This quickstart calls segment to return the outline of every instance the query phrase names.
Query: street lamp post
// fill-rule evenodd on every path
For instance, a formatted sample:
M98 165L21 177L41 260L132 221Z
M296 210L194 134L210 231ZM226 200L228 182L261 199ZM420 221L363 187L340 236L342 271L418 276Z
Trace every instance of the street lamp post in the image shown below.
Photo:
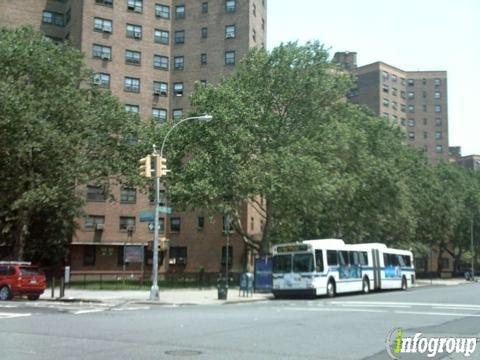
M155 208L154 217L154 233L153 254L152 277L152 284L150 292L150 300L159 300L158 271L158 258L159 236L159 215L160 193L160 178L162 174L155 173L155 200L154 204ZM171 132L182 123L189 120L211 121L212 117L211 115L204 115L200 116L189 117L179 121L168 131L163 140L160 152L160 156L159 158L155 146L154 147L154 153L156 155L156 162L163 158L163 153L166 141ZM167 226L166 215L165 214L164 225L165 237ZM166 201L166 192L165 195L165 207L167 206ZM157 163L156 169L160 168Z

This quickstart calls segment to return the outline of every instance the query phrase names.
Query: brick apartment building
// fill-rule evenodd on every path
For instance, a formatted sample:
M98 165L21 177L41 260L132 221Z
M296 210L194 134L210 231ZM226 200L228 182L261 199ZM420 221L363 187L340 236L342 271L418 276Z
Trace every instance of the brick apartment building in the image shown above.
M0 5L0 26L30 25L44 32L46 36L57 42L67 41L85 54L85 63L96 72L94 84L111 91L125 105L125 109L139 114L144 119L152 118L160 124L188 117L189 103L188 97L197 82L217 82L221 76L232 73L243 56L254 46L265 47L266 39L267 0L74 0L1 0ZM152 254L147 246L154 236L148 223L139 221L140 212L154 209L149 194L139 189L113 187L114 200L106 199L101 188L89 186L85 189L86 205L84 209L86 217L78 220L80 228L72 241L70 258L72 270L90 272L122 271L124 247L128 245L140 245L145 251L145 272L149 275ZM160 257L160 272L196 272L203 267L206 272L218 272L225 266L226 234L223 230L223 218L221 214L212 216L205 210L186 213L172 213L167 222L167 228L161 226L161 236L164 240ZM234 271L242 271L250 256L238 235L230 234L229 267ZM246 203L241 213L243 226L253 235L261 234L262 220L250 205ZM140 270L140 264L129 264L129 270Z
M335 54L334 60L357 76L356 86L349 94L349 100L354 103L367 105L378 115L387 119L404 130L407 142L424 150L429 161L433 163L439 159L449 160L448 128L447 75L445 71L405 71L381 62L377 62L359 67L357 65L355 52L340 52Z

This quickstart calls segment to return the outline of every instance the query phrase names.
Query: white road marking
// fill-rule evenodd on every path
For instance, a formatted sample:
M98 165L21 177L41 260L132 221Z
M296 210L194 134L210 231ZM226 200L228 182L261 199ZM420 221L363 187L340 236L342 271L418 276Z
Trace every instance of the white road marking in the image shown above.
M18 307L18 305L2 304L0 304L0 308L14 308Z
M81 310L73 312L74 315L78 315L90 313L102 312L106 310L104 309L90 309L88 310Z
M148 310L151 308L147 306L143 307L137 307L121 308L114 308L111 310L116 311L129 311L144 310Z
M16 318L21 317L27 317L31 316L31 313L0 313L0 319Z
M293 311L311 311L316 312L314 311L321 312L361 312L380 313L385 313L388 311L384 310L365 309L355 308L348 309L346 308L285 308L282 310Z
M448 306L434 306L433 309L437 309L452 310L467 310L480 311L480 308L472 307L466 307Z
M363 301L331 301L330 304L346 304L350 305L359 304L382 305L393 305L416 306L426 306L433 307L437 306L442 307L451 306L459 309L464 308L475 308L480 310L480 305L470 304L458 304L436 303L432 303L410 302L385 302Z
M467 317L480 317L480 314L459 313L451 313L435 312L431 312L411 311L402 311L398 310L400 311L394 311L394 313L401 314L412 314L416 315L437 316L448 316Z
M352 307L373 307L378 308L376 307L385 308L411 308L411 306L409 305L398 305L370 304L362 304L358 303L360 304L339 304L340 306L345 307L351 306Z

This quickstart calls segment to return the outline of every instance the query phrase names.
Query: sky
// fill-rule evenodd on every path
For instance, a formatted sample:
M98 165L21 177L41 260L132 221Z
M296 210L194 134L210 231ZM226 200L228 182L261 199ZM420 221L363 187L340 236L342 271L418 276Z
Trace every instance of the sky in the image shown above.
M318 40L328 48L332 56L337 51L357 51L357 65L362 66L377 61L381 61L406 71L447 70L449 118L449 146L461 146L463 155L480 154L480 111L476 108L480 103L480 0L285 0L269 0L267 18L267 46L269 50L283 42L296 41L302 44L310 40Z

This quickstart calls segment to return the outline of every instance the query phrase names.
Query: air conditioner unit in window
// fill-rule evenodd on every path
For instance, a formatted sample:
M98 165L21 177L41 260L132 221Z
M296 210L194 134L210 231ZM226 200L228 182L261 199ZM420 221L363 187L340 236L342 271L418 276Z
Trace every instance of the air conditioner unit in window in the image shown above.
M95 24L94 29L97 30L102 30L103 28L102 24Z
M102 60L110 60L110 55L106 54L102 54L101 56Z
M127 227L127 231L129 232L133 232L135 229L136 228L132 225L128 225Z
M169 264L175 265L176 263L176 258L169 258Z
M135 12L140 13L142 12L142 8L137 6L134 8L134 10Z
M236 36L232 33L227 33L226 36L226 38L233 38Z
M134 37L137 38L141 38L141 33L139 32L134 32Z
M161 91L158 89L154 89L153 92L154 95L161 95Z
M99 231L103 231L104 229L104 224L102 223L98 223L100 224L95 224L95 230Z
M93 79L93 84L97 85L101 85L102 83L101 78L99 76L95 76Z
M167 91L160 91L160 95L163 96L167 96Z
M110 33L112 32L112 27L110 26L104 26L103 28L103 32Z
M135 8L134 4L128 4L127 6L128 10L134 10Z

